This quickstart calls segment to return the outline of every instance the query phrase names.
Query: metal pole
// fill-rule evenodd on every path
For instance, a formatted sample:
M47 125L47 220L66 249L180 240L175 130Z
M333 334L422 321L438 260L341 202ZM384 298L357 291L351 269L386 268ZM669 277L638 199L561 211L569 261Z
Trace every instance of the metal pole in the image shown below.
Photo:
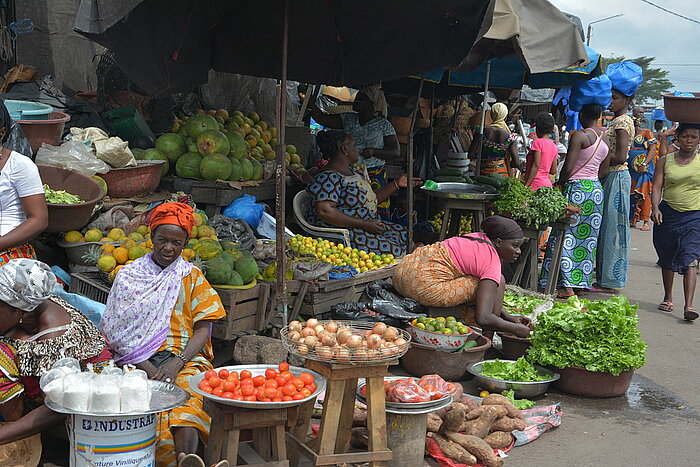
M475 157L477 158L476 167L476 176L481 175L480 171L481 167L482 156L481 155L483 143L483 138L486 115L486 100L490 82L491 64L490 59L487 63L485 83L484 90L484 94L482 102L482 108L481 123L480 130L478 136L479 139L476 147L478 151ZM470 157L472 156L470 153Z
M590 23L587 28L587 37L586 44L590 46L591 32L592 34L592 27Z
M417 99L415 106L412 113L410 129L408 136L407 159L408 160L407 175L408 180L407 185L408 194L407 199L408 222L407 223L407 241L406 254L411 253L413 249L413 217L414 197L412 180L413 182L413 160L414 146L413 135L418 109L420 105L420 100L424 84L424 79L422 74L418 90Z
M285 162L286 110L287 96L286 92L287 78L288 43L289 9L289 0L285 0L284 5L282 48L282 61L280 87L280 92L278 102L278 142L276 148L276 194L275 198L276 230L276 248L277 270L276 297L277 311L282 312L285 326L287 322L287 286L286 282L285 229L286 175Z

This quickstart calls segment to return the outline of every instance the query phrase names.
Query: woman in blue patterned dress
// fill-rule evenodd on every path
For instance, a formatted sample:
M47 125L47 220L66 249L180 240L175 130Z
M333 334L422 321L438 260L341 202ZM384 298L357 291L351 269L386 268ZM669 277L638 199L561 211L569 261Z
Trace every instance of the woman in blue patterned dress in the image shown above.
M376 191L373 190L368 180L352 167L359 158L353 135L339 130L328 130L317 134L317 143L324 157L330 160L324 171L315 176L306 188L314 200L307 218L312 224L346 228L350 231L352 247L380 254L404 255L406 250L407 234L405 227L395 224L381 221L377 213L377 206L401 188L407 187L407 178L405 174ZM418 185L421 181L416 179L413 185Z

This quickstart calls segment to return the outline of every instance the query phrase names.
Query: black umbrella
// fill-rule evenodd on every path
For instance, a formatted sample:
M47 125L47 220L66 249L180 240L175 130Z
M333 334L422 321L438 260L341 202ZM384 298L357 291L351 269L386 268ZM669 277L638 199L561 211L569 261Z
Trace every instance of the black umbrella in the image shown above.
M113 51L117 63L132 80L148 93L188 91L207 80L209 69L248 75L281 79L281 60L284 0L251 1L217 0L82 0L74 30ZM302 82L336 85L376 82L459 64L467 56L492 5L490 0L354 0L296 0L289 3L288 78Z

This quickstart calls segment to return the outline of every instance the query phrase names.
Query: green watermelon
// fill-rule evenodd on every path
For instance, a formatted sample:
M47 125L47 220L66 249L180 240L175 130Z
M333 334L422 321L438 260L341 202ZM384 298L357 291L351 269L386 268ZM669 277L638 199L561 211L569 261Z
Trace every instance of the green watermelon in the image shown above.
M196 152L189 152L178 158L176 165L176 174L178 177L185 178L200 179L201 177L200 166L203 158Z

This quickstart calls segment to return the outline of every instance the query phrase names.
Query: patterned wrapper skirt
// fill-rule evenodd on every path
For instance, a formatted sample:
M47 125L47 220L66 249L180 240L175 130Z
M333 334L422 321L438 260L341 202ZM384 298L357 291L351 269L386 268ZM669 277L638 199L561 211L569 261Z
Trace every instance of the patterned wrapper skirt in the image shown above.
M504 158L492 158L488 159L482 159L481 163L480 174L484 176L495 173L500 175L509 176L508 169Z
M663 219L662 224L654 224L653 233L653 243L659 259L657 264L662 268L683 274L687 273L687 267L700 258L700 211L690 211L682 212L674 210L663 200L659 206Z
M592 180L571 180L565 185L564 194L571 203L581 206L582 213L574 217L575 221L564 234L564 238L560 274L558 280L558 287L587 288L592 287L599 231L602 219L603 205L603 189L599 179ZM555 243L558 235L550 236L540 279L540 287L545 288L551 267Z
M630 204L631 178L628 170L610 172L603 181L604 198L603 215L599 234L596 261L596 275L597 281L602 287L622 289L627 281L629 263L630 227Z
M18 247L15 247L0 251L0 267L11 260L14 259L26 258L31 259L36 259L36 253L32 245L27 243Z
M448 248L440 242L418 248L412 253L403 258L397 267L392 280L393 285L401 295L415 300L427 307L440 307L445 308L462 307L463 321L467 324L474 325L473 307L468 306L474 304L476 297L476 292L479 281L477 277L466 274L456 267L450 257Z

